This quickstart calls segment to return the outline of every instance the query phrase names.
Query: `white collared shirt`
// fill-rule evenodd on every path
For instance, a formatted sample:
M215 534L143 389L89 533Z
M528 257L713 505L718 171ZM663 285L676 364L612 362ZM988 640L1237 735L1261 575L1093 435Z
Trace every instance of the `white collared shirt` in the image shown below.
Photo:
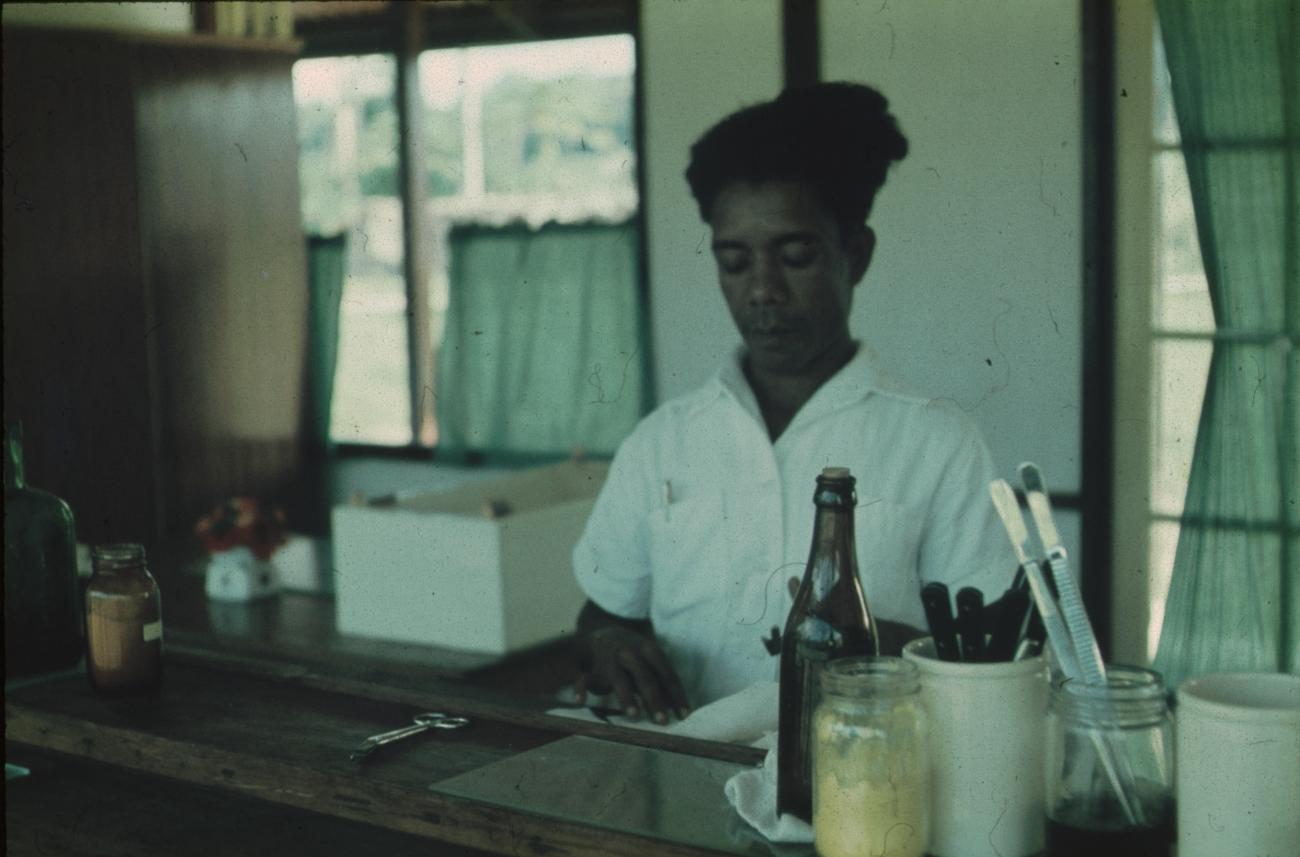
M680 675L692 706L697 707L778 675L778 661L762 643L773 627L783 627L792 600L785 581L802 575L812 540L814 479L826 466L847 466L856 478L855 532L860 577L874 617L926 628L919 592L924 582L946 582L953 597L961 586L975 586L992 602L1009 586L1017 563L989 499L988 485L994 474L989 453L973 422L952 401L924 399L902 392L881 374L864 344L851 361L817 390L773 444L770 440L755 398L740 368L741 351L700 389L665 403L644 419L620 447L574 555L575 578L591 600L606 611L626 618L651 619L658 639Z

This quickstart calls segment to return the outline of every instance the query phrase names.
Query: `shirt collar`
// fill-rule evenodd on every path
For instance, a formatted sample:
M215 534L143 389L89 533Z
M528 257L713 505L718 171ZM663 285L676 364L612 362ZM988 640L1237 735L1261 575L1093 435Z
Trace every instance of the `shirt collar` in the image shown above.
M817 390L796 416L797 420L815 416L862 400L872 393L893 389L894 385L880 366L878 357L868 345L858 342L855 355ZM743 410L762 422L756 398L742 368L745 349L742 344L736 348L716 374L712 382L719 394L729 395Z

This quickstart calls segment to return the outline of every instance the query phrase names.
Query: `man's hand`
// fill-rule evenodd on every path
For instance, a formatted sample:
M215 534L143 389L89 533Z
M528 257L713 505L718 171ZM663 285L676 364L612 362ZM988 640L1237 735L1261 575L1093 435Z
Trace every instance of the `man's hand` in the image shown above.
M596 623L591 615L595 606L589 603L579 621L578 650L579 674L575 682L575 699L579 705L586 704L588 692L605 693L612 691L629 717L639 717L638 699L655 722L662 724L667 723L670 710L682 719L689 714L689 706L679 678L665 654L648 632L628 627L629 623L605 614L612 621Z

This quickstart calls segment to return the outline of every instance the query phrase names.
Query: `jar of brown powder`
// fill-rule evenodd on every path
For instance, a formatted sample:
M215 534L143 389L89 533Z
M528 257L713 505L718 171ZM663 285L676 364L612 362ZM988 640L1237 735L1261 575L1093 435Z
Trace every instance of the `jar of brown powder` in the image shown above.
M146 566L144 547L137 544L114 544L95 547L92 553L94 572L86 591L87 670L90 683L97 692L108 694L123 694L149 691L158 688L161 677L162 624L159 588Z

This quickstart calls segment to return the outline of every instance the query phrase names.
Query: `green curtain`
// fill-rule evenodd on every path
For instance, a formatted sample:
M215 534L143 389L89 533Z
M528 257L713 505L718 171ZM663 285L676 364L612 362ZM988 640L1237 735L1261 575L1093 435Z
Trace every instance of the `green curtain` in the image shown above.
M310 235L306 238L308 258L308 281L307 352L304 407L302 411L301 434L303 440L302 475L293 496L286 498L286 509L291 527L296 531L322 537L328 535L331 509L332 483L330 453L330 416L338 347L340 304L346 265L345 239L343 235L327 236ZM325 570L333 566L330 558L331 545L325 541ZM326 592L333 584L327 572L321 581Z
M454 229L450 237L450 290L444 338L437 356L436 409L441 453L467 451L545 456L570 453L578 448L598 454L612 453L643 413L648 387L642 296L639 288L636 227L631 222L617 225L548 225L542 228L468 226Z
M1300 3L1291 0L1158 0L1158 10L1216 326L1215 343L1156 663L1171 687L1194 675L1223 670L1294 671L1298 663L1300 544L1299 472L1300 362L1300 215L1296 201L1300 186Z
M309 311L308 352L308 416L311 440L317 449L328 449L330 442L330 417L338 348L340 305L345 273L346 250L344 234L333 236L308 235Z

